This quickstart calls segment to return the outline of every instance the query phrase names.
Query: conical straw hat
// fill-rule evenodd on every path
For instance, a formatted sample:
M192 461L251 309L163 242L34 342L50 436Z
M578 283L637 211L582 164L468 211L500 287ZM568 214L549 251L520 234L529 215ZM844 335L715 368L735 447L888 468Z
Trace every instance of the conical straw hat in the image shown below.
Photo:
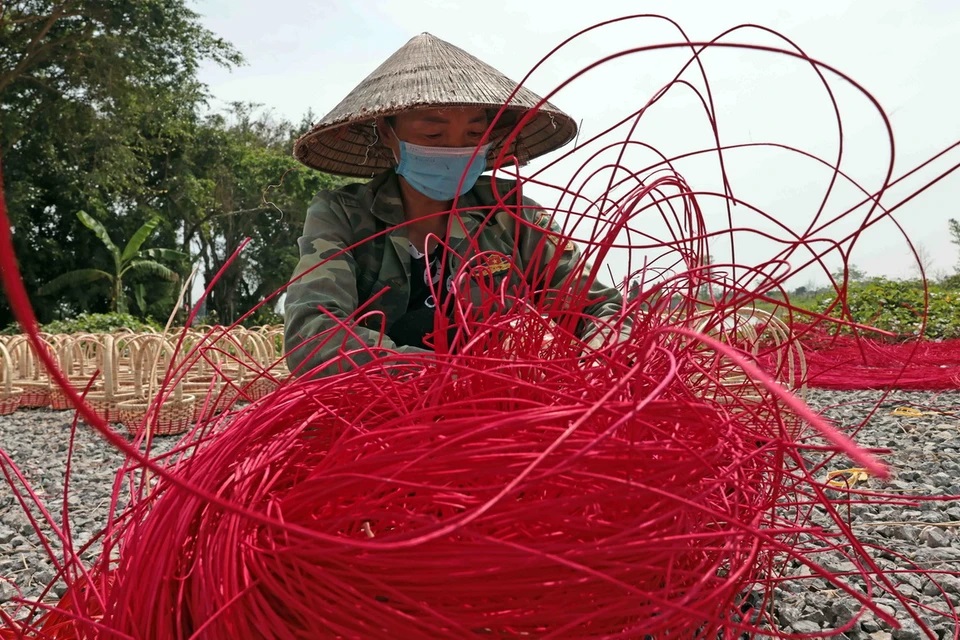
M490 66L459 48L425 32L413 38L378 67L329 113L295 143L294 156L308 166L329 173L352 176L370 177L394 165L394 158L389 149L379 141L373 126L375 118L419 108L432 108L448 106L480 107L497 110L506 103L518 85ZM564 145L574 137L577 127L572 118L548 102L541 105L537 116L526 125L510 152L516 155L521 164ZM495 131L494 143L510 131L522 113L539 104L542 99L522 86L510 101L507 121ZM491 148L489 157L494 157L501 149Z

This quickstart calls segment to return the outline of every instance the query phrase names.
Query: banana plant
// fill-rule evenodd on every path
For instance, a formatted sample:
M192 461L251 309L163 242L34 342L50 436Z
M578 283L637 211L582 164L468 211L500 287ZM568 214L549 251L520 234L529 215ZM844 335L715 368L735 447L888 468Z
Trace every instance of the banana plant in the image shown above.
M122 250L115 244L104 226L97 220L83 211L78 211L77 215L80 221L97 236L112 256L114 267L112 272L91 268L74 270L60 275L42 286L38 291L41 295L50 295L66 287L82 285L101 280L107 280L111 285L111 312L128 313L126 297L124 291L123 278L128 275L151 275L173 283L179 279L178 274L160 262L160 260L177 260L186 256L183 252L171 249L161 248L141 249L143 245L162 220L158 217L154 217L142 225L133 235Z

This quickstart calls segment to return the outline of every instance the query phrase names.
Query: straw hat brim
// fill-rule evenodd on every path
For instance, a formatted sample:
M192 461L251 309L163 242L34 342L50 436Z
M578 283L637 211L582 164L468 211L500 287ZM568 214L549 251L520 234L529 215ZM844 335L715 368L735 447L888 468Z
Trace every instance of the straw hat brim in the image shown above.
M359 177L371 177L393 166L395 162L392 152L380 140L373 125L376 119L418 109L453 107L486 108L493 115L506 104L505 112L497 121L490 140L494 144L488 155L488 169L501 150L504 138L530 109L537 109L536 115L525 125L507 151L516 156L521 166L536 157L561 147L574 138L578 127L571 117L485 63L451 44L425 33L412 39L377 68L329 113L295 142L294 155L303 164L328 173Z

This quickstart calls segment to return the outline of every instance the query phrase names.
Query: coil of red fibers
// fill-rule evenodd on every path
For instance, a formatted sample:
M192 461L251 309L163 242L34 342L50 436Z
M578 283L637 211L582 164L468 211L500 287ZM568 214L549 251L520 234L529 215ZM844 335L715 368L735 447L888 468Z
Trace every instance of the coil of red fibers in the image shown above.
M506 322L474 340L509 338L517 347L512 359L464 354L441 365L416 358L369 366L345 376L292 383L244 409L199 444L192 456L175 464L148 495L119 522L94 574L110 578L96 622L120 637L165 638L461 637L483 633L503 637L632 637L685 638L751 629L740 612L746 588L767 578L798 528L776 516L791 482L784 459L795 455L776 398L761 385L750 401L721 386L707 399L690 383L696 370L707 387L706 349L650 326L634 327L633 337L602 353L618 366L580 365L559 342L545 354L528 333L543 333L530 323ZM93 636L93 629L77 621L57 638ZM676 354L688 348L702 352L696 368L679 363ZM766 411L763 425L745 407Z
M757 528L777 500L776 482L756 484L744 480L777 474L775 444L759 442L749 426L706 404L679 404L666 396L598 401L593 397L546 405L550 394L510 397L492 374L437 387L428 375L397 382L357 375L350 384L308 383L291 385L270 403L253 406L176 470L180 478L276 521L269 524L203 501L162 481L155 496L116 535L121 560L113 569L103 624L115 632L143 638L185 638L202 631L202 638L308 638L322 631L338 637L462 637L482 632L560 638L655 632L660 637L689 637L700 627L734 628L738 594L752 581L760 545ZM391 401L380 391L383 383L396 387Z
M467 636L562 638L604 637L709 638L761 632L783 636L769 607L748 620L740 606L749 588L761 588L767 603L788 561L804 567L888 623L893 619L871 601L881 590L905 601L853 534L805 455L844 456L880 475L885 467L802 404L792 366L794 339L769 342L746 309L783 289L785 280L839 246L849 254L859 231L835 240L827 215L830 187L803 234L779 225L755 235L749 218L710 229L697 198L733 202L722 156L754 148L753 143L722 146L704 69L702 94L683 74L619 124L636 125L674 83L700 96L711 138L700 150L654 155L639 171L588 159L577 184L558 189L576 220L596 223L575 263L558 276L560 256L575 236L569 227L541 244L521 282L560 282L554 291L507 290L503 280L453 278L454 293L471 288L481 302L453 294L451 315L439 315L436 353L420 357L378 352L379 359L343 375L319 380L290 380L238 411L197 427L180 445L185 458L163 463L144 455L80 403L80 413L146 472L132 506L106 528L104 546L87 579L67 575L71 590L54 611L25 622L20 634L33 638L461 638ZM607 327L623 340L593 349L575 336L597 268L615 247L655 253L643 269L628 268L641 293ZM723 191L694 194L673 164L699 154L718 157ZM32 337L37 333L12 255L0 254L11 300ZM762 236L774 242L770 259L754 267L738 264L733 246ZM603 140L613 127L571 150L570 155L644 147L631 139ZM516 188L486 214L511 216L518 229L528 228ZM693 43L642 46L612 57L656 49L691 49L690 69L714 43ZM843 573L817 565L818 550L841 552L853 568ZM709 263L708 239L730 240L729 263ZM808 63L823 79L821 67L797 51L756 47ZM736 203L768 221L778 221L740 194ZM461 245L468 261L484 254L475 237ZM637 219L658 215L666 230L647 232ZM838 504L885 500L874 496L845 496ZM810 525L815 508L834 529ZM596 180L607 185L597 197L587 195ZM9 231L0 224L0 241L9 244ZM770 145L809 159L803 150ZM880 192L891 184L892 160Z

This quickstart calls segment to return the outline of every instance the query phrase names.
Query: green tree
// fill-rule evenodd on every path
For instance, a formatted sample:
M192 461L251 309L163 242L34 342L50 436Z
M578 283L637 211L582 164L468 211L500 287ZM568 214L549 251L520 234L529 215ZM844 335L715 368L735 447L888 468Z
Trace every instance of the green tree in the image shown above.
M245 250L216 283L207 304L223 321L232 320L286 283L297 260L296 240L309 202L317 191L341 185L344 181L300 166L291 156L292 141L310 125L310 114L299 124L276 120L254 105L234 105L228 112L202 116L207 95L195 72L204 60L228 66L241 62L237 51L202 27L198 16L186 7L189 0L0 0L0 152L5 164L15 246L27 287L34 292L53 275L89 269L115 274L111 255L73 213L85 210L116 237L130 238L148 221L160 215L151 243L195 255L202 284L208 283L245 239L251 239ZM132 280L125 296L114 296L103 277L90 286L71 288L61 299L32 295L40 322L84 312L106 311L112 299L132 300L153 318L165 321L175 289L166 281L156 279ZM0 326L10 321L10 312L0 299ZM185 277L188 261L167 265Z
M949 231L951 238L951 242L960 248L960 221L952 218L948 220ZM958 256L955 266L955 272L960 275L960 256Z
M305 213L310 201L318 191L338 187L348 181L309 169L299 164L291 155L293 141L309 124L310 115L299 125L276 119L257 105L237 103L226 113L213 114L198 125L168 184L167 217L181 222L182 249L196 255L203 266L203 284L215 283L206 305L223 322L231 322L284 285L291 276L298 257L296 240L302 231ZM245 238L250 242L215 282L213 277L230 259Z
M161 248L141 249L142 245L149 238L160 222L160 218L156 217L148 221L137 230L122 250L114 243L105 227L98 221L85 212L81 211L76 214L84 225L95 233L112 257L113 267L112 272L94 268L77 269L60 275L41 287L38 293L42 295L51 295L60 291L66 287L75 287L105 279L110 285L110 311L123 314L128 313L127 296L123 280L125 276L140 276L151 275L170 282L175 282L179 279L177 273L157 260L179 260L185 257L182 252L170 249ZM143 298L143 289L139 289L139 305L142 311L147 310Z
M866 272L862 270L853 264L848 264L842 269L832 273L831 275L836 282L843 282L845 278L848 282L863 282L869 279Z
M15 247L28 291L35 291L51 274L99 267L109 271L109 264L90 264L98 248L96 238L85 231L73 212L84 209L119 236L128 237L164 209L171 167L199 121L207 94L196 75L200 64L208 60L228 66L241 62L237 51L203 27L197 14L187 8L188 0L0 0L0 156L3 160ZM66 304L70 313L104 310L107 298L95 287L72 290ZM155 231L160 246L176 245L177 221L164 218ZM33 302L42 323L53 318L62 303L34 295ZM0 299L0 326L10 321L10 311Z

